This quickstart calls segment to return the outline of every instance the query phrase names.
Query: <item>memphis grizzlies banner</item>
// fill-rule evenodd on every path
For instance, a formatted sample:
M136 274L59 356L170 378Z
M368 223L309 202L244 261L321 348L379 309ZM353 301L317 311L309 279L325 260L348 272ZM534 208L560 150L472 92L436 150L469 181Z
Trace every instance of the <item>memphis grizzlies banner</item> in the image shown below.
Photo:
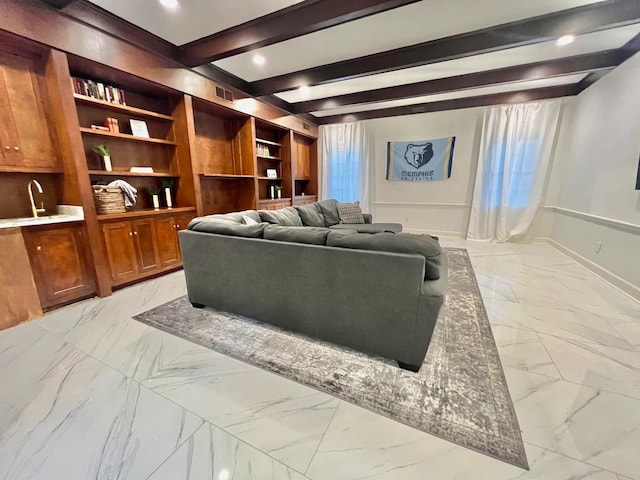
M439 139L424 141L398 142L387 142L387 168L386 179L394 181L423 182L446 180L451 177L455 137L448 137Z

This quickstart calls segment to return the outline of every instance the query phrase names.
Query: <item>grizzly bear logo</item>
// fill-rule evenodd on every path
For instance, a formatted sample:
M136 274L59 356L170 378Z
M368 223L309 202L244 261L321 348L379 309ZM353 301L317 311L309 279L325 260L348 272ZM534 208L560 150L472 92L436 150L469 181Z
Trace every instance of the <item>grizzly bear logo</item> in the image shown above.
M419 169L430 161L434 154L433 150L433 146L431 142L420 145L409 144L404 155L405 160L412 166L417 169Z

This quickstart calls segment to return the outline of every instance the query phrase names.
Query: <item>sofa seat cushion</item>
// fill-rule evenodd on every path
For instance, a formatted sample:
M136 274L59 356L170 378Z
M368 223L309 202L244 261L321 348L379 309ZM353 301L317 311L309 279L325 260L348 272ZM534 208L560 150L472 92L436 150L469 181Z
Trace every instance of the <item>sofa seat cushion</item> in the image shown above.
M360 202L346 203L342 203L338 202L337 205L338 212L341 224L364 224L365 222L362 211L360 206Z
M285 226L269 224L264 230L264 238L277 241L298 243L318 245L325 245L327 236L330 230L324 227Z
M324 227L330 227L340 223L340 219L337 206L338 202L334 199L328 199L316 203L322 214L324 221Z
M258 213L263 222L285 226L303 226L303 224L297 210L291 206L276 210L259 210Z
M265 227L269 225L268 223L260 223L252 225L240 224L236 224L224 221L224 222L207 220L192 225L190 224L189 229L194 231L224 235L241 237L258 238L262 238Z
M442 251L438 242L428 235L413 235L386 233L367 234L360 233L353 235L349 235L341 237L331 235L327 239L327 245L337 247L398 253L422 255L425 259L425 280L437 280L440 276L440 271Z
M325 223L324 218L320 209L316 203L306 205L294 207L297 210L302 222L304 226L315 227L325 227Z
M402 225L394 223L376 223L368 224L340 224L334 225L329 228L334 229L339 229L356 230L360 233L371 233L369 234L386 232L395 233L400 233L402 230Z

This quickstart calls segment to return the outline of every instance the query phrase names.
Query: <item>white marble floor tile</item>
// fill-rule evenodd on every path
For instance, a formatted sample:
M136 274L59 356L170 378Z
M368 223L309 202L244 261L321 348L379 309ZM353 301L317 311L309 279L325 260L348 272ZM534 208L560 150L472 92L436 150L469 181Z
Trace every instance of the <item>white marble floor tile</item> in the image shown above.
M607 392L590 387L506 367L505 372L523 434L524 441L616 473L633 477L640 475L640 458L638 447L640 443L640 400Z
M481 293L483 298L489 300L498 299L515 303L519 303L519 300L508 282L500 279L495 276L490 276L476 273L476 276Z
M499 325L492 328L498 349L502 365L526 371L530 371L558 378L562 378L552 359L549 355L544 345L535 331L519 329Z
M185 442L148 480L306 480L304 476L209 423L204 423L187 442Z
M306 474L312 480L354 480L358 479L377 480L422 480L427 479L450 480L456 479L491 480L521 479L536 480L596 479L601 480L616 480L616 476L597 467L562 456L531 445L525 445L530 466L529 471L498 461L484 455L450 443L355 406L342 402Z
M577 383L640 399L640 352L630 351L588 343L582 343L541 334L541 339L564 379Z
M309 463L325 430L340 401L334 397L225 356L220 356L204 362L197 361L190 364L186 358L177 363L166 364L145 381L144 385L194 412L210 422L298 471L304 471Z
M202 419L116 372L31 323L0 336L0 385L10 390L1 396L0 439L0 478L8 480L94 479L145 479L202 424Z
M539 333L577 341L594 343L617 348L635 351L634 346L608 323L607 319L599 315L548 307L536 306L523 303L516 303L496 300L492 302L485 302L490 321L493 326L498 325L509 326L514 328L531 330Z

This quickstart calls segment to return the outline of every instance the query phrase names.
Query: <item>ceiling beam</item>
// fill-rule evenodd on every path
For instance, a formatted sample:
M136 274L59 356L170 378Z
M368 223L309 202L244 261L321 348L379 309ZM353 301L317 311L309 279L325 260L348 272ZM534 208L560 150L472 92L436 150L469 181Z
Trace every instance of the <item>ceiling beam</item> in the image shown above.
M76 1L77 0L41 0L45 3L56 9L61 9L66 7L70 4Z
M252 82L251 86L256 95L264 95L294 89L304 85L308 86L434 63L520 46L552 40L568 33L580 34L632 23L640 21L640 2L636 0L610 0L518 21L409 46L299 71Z
M510 92L455 99L405 106L396 107L322 117L316 117L319 125L350 122L368 119L407 115L477 107L493 105L518 103L577 95L577 84L572 84Z
M259 48L379 13L419 1L417 0L307 0L302 2L189 43L180 47L180 58L182 63L188 66L196 66Z
M615 67L624 60L624 54L617 50L607 51L516 66L431 80L415 83L364 91L327 98L300 102L290 104L294 112L299 113L327 110L348 105L369 103L422 96L466 89L483 87L498 84L534 80Z

